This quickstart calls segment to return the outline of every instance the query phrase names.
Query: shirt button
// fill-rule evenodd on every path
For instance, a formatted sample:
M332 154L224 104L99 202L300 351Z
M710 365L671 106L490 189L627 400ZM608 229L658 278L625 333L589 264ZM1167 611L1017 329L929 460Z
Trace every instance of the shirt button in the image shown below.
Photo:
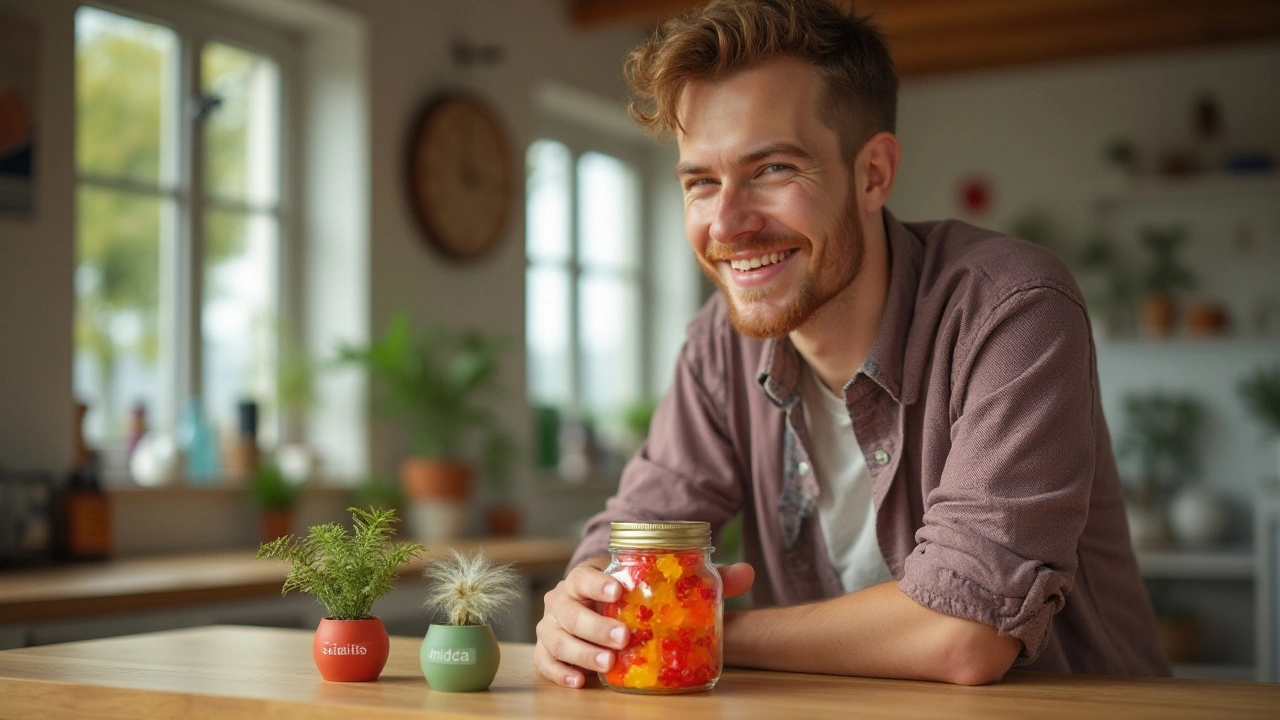
M810 470L810 466L808 462L802 461L797 464L797 473L802 476L808 474Z
M890 460L890 456L888 452L882 449L878 449L874 451L873 457L876 463L880 465L888 464Z

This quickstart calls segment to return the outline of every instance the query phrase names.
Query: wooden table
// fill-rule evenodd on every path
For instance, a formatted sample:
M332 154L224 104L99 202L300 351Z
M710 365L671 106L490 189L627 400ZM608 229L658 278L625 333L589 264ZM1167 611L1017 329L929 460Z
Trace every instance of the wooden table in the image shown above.
M928 683L728 669L715 691L693 695L658 697L623 695L593 684L579 691L561 688L538 678L532 666L532 645L504 644L500 671L489 692L455 694L433 691L421 676L418 662L419 638L392 638L390 659L378 683L331 683L321 680L311 660L309 631L217 626L0 652L0 718L278 718L509 718L698 720L704 718L788 720L795 718L975 718L1022 717L1042 719L1175 718L1275 718L1280 716L1280 685L1157 679L1116 678L1013 672L1001 683L977 688Z
M221 552L115 560L99 563L0 573L0 624L29 622L163 609L189 605L278 596L288 567L283 562L255 560L252 549ZM451 547L467 553L483 547L488 557L500 563L513 563L523 572L562 571L577 545L574 540L547 538L491 538L433 543L429 554L403 566L399 574L406 580L418 574L432 558L444 556Z

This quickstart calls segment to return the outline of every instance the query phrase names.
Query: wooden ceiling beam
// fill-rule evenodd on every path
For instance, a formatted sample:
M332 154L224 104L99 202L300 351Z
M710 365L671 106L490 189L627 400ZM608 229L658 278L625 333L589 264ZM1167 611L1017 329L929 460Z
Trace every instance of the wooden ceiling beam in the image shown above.
M1150 51L1164 50L1280 37L1280 2L1273 0L1006 0L854 0L857 13L874 15L875 23L888 35L900 75L904 77ZM573 0L569 6L574 23L584 28L623 23L654 24L664 16L703 5L706 0Z

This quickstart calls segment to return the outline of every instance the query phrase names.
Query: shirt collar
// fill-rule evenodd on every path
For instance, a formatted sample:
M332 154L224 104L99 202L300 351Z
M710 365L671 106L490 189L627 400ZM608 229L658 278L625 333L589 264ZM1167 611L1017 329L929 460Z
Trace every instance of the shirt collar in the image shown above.
M918 390L918 379L904 378L906 347L920 278L923 255L923 243L886 209L883 211L890 262L890 283L881 324L868 355L858 372L872 379L900 404L909 404L915 401ZM779 407L790 407L798 401L800 372L803 362L788 336L766 339L757 370L757 380L768 398Z

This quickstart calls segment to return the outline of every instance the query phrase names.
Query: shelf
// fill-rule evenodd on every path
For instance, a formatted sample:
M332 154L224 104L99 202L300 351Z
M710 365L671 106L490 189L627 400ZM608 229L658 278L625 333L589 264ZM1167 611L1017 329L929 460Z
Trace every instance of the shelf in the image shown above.
M1195 175L1179 178L1144 178L1128 181L1122 186L1101 192L1096 200L1098 208L1104 210L1137 203L1176 201L1243 196L1272 196L1280 198L1280 172L1257 172L1255 173L1227 174L1222 173Z
M1233 548L1215 551L1138 551L1137 556L1140 572L1144 579L1224 580L1250 581L1255 577L1256 563L1252 551L1247 548Z

